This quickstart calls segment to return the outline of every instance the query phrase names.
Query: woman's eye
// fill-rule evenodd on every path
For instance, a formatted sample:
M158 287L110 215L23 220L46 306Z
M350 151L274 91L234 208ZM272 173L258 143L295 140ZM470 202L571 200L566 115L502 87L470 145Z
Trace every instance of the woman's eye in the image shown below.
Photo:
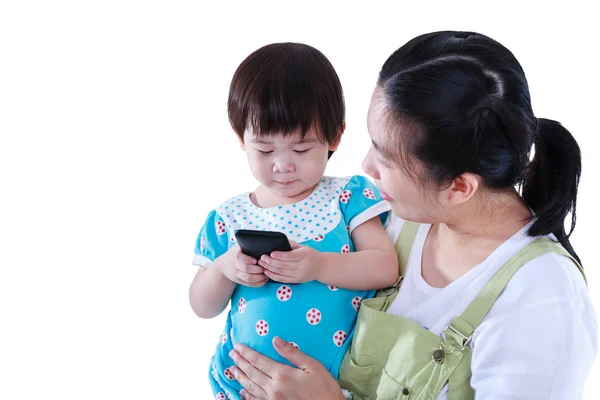
M377 159L381 165L385 166L386 167L390 167L389 163L384 158L380 156L378 157L377 158Z
M308 152L311 149L308 149L304 150L294 150L294 152L301 154Z
M273 150L269 151L264 151L257 149L261 154L269 154L273 152Z

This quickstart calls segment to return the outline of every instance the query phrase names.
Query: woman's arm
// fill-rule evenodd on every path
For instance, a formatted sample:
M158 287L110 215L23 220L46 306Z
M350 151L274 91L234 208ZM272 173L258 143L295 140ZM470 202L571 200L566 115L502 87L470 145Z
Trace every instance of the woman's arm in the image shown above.
M245 388L241 393L244 399L251 400L278 400L282 399L291 400L345 400L340 387L331 374L316 360L308 356L277 336L273 340L273 345L278 353L296 366L297 368L277 362L241 344L236 344L230 355L237 366L232 368L235 379Z

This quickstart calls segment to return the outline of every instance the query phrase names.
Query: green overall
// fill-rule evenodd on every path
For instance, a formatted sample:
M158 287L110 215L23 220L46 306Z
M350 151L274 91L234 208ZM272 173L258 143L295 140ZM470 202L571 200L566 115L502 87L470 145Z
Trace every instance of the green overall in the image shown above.
M352 392L354 400L395 399L434 400L447 382L449 400L474 399L474 393L470 383L472 350L467 346L473 333L482 321L511 278L522 265L543 254L553 252L570 258L583 273L582 268L561 245L547 238L536 239L512 257L489 281L461 315L453 319L448 327L438 336L410 320L385 312L396 297L419 224L406 220L396 243L401 277L393 287L379 291L375 297L362 302L352 343L342 362L339 378L341 387Z

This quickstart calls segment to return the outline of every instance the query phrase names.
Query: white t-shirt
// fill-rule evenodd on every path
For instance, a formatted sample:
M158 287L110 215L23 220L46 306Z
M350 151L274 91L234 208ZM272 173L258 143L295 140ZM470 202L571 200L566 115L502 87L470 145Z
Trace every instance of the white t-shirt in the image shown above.
M474 333L469 346L473 350L471 383L477 399L580 399L585 381L597 354L598 325L585 282L576 265L567 257L551 253L532 259L518 270ZM408 318L438 335L455 317L460 315L495 273L517 252L536 238L526 236L527 225L500 246L484 261L445 288L435 288L427 284L421 275L421 260L424 243L431 225L423 224L419 227L408 261L406 275L398 295L387 312ZM388 233L395 243L404 221L394 216L387 222ZM448 399L447 384L436 399Z

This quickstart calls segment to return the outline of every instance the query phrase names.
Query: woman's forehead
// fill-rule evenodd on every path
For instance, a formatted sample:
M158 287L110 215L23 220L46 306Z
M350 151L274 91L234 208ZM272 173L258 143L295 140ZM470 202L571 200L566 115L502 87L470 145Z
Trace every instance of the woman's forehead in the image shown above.
M383 129L386 126L389 115L389 109L383 95L378 88L373 93L373 94L367 116L367 126L371 136L380 136L384 134Z

